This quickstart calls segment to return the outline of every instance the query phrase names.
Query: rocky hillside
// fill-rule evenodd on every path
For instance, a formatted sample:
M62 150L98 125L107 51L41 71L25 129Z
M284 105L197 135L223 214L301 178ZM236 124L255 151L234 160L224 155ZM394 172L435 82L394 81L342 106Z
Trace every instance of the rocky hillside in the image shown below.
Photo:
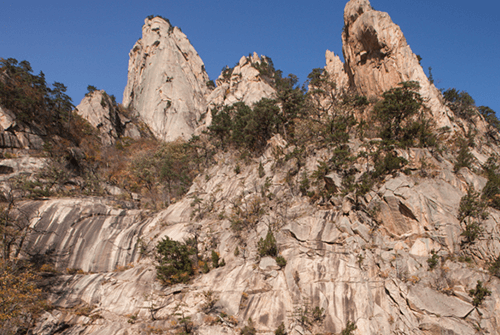
M329 50L326 54L326 67L311 72L307 94L298 88L292 76L283 78L266 56L244 56L234 68L225 68L214 87L209 83L201 60L184 35L161 17L146 18L142 38L132 49L124 106L114 106L102 90L90 93L76 109L88 121L86 137L68 147L66 156L35 158L11 145L2 160L4 193L2 217L12 240L3 239L2 281L16 281L7 275L17 264L31 264L37 280L18 279L20 290L48 303L42 307L27 298L21 301L34 307L22 315L3 309L0 318L3 333L54 334L415 334L499 334L500 325L500 142L496 120L486 107L475 107L467 93L449 89L443 94L429 82L398 26L384 13L373 10L368 0L350 0L345 7L343 41L344 63ZM158 143L146 138L141 119L159 139L167 141L196 134L190 141ZM0 300L10 296L4 284L0 292ZM15 273L32 273L19 265ZM63 183L60 171L67 173Z

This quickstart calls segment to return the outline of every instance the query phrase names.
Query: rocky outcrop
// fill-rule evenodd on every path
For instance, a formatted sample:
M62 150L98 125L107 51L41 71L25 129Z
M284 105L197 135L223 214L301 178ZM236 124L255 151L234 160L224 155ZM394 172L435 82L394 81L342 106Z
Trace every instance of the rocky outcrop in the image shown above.
M123 105L127 108L132 108L150 128L156 137L165 141L172 141L179 137L186 139L190 138L197 124L197 120L206 109L206 102L205 97L208 91L207 85L208 77L201 59L185 35L179 28L173 26L161 17L147 18L142 29L143 36L134 46L130 53L127 85L124 92Z
M237 102L243 102L250 106L257 102L263 98L271 98L275 96L276 91L271 85L272 79L263 75L263 70L267 70L269 65L269 60L264 56L259 57L255 52L252 56L243 56L234 68L224 70L216 81L217 87L208 97L209 106L224 105L231 105ZM259 71L260 68L264 69Z
M19 124L16 120L16 115L5 107L0 106L0 148L5 149L22 149L24 148L29 149L42 150L44 142L43 137L47 134L42 130L33 125L29 126L24 124Z
M374 10L368 0L351 0L346 4L344 16L344 30L342 34L343 46L343 53L346 64L345 69L349 77L350 86L360 94L369 97L378 97L384 92L404 81L416 81L420 83L420 93L426 100L427 104L438 127L448 126L452 129L456 126L450 121L449 112L443 105L440 92L434 85L430 83L421 66L416 56L412 51L405 38L399 26L392 22L390 16L386 13Z
M263 56L259 57L255 52L250 57L243 56L234 68L225 68L216 81L216 87L207 98L208 104L207 111L205 116L204 125L199 128L197 132L201 131L211 124L211 109L217 106L231 105L238 102L243 102L248 105L251 106L263 98L267 98L271 99L275 97L276 91L272 85L272 79L269 72L267 72L270 68L270 60Z
M357 325L354 334L472 334L478 330L493 334L500 328L500 279L485 270L500 253L500 212L488 207L488 216L479 218L482 231L473 243L464 243L464 223L457 219L463 197L471 186L480 193L488 181L477 172L490 156L500 151L496 145L479 137L471 153L472 166L454 170L455 158L447 148L396 148L385 155L396 155L407 162L404 169L394 168L367 185L368 189L358 192L351 185L365 182L366 173L382 168L374 156L384 153L376 140L351 137L344 147L349 148L349 176L332 168L322 177L327 160L343 159L335 146L322 144L302 150L277 135L270 139L265 152L242 158L230 152L219 151L213 158L215 163L195 179L187 194L165 209L157 212L124 208L125 204L101 198L71 198L22 203L22 212L30 215L30 232L25 244L28 255L53 265L54 272L42 274L54 309L42 316L33 334L138 334L180 331L189 323L197 334L239 334L250 318L259 334L273 334L282 322L288 335L339 333L352 321ZM209 104L216 106L242 101L250 105L264 97L273 97L274 92L262 67L264 58L244 56L233 70L224 71L210 96L199 78L205 79L203 69L193 70L197 55L179 30L160 18L146 19L143 38L132 52L127 103L131 106L166 106L165 101L178 97L178 115L168 115L155 131L168 141L174 129L192 129L197 124L179 110L198 113ZM351 0L346 7L344 39L345 66L333 53L326 52L327 70L339 89L357 89L360 94L375 96L403 81L418 80L438 126L450 124L448 114L422 70L399 29L386 14L374 11L367 0ZM166 236L177 241L193 240L198 250L191 260L197 268L189 283L162 287L156 276L155 246ZM259 245L270 229L275 236L277 253L287 262L262 254ZM492 292L478 305L469 294L479 280ZM225 265L203 269L202 264L211 259L214 253L221 257ZM152 126L157 115L140 114ZM7 171L15 172L17 166L4 164ZM186 85L174 86L178 77ZM165 64L159 61L168 54Z
M399 154L408 159L410 167L425 158L435 172L433 177L422 178L418 173L390 176L366 195L357 199L356 207L351 196L336 195L322 205L313 204L296 190L301 173L288 177L295 164L289 161L277 165L275 154L281 148L283 156L293 151L278 137L272 139L265 153L235 172L235 163L229 154L220 153L216 158L219 163L197 178L185 197L165 210L155 213L115 209L96 200L54 200L37 207L36 238L31 238L32 250L46 251L51 245L54 251L56 268L76 267L89 272L71 276L59 276L51 288L54 311L38 326L55 329L64 324L68 327L67 334L119 334L126 331L130 334L140 334L144 327L166 331L176 324L179 314L190 317L199 334L237 334L250 317L261 334L272 334L282 321L289 334L312 334L325 331L340 333L349 321L356 322L358 334L430 334L434 331L462 334L472 334L477 325L493 333L500 323L498 307L500 280L490 276L482 269L459 262L454 256L462 250L460 222L456 219L461 197L466 194L467 184L474 184L479 191L485 184L485 179L466 169L454 174L450 172L452 165L445 157L435 158L425 149L402 150ZM213 249L227 264L205 274L199 273L189 284L164 287L155 279L153 255L155 244L165 236L180 241L196 236L200 258L208 259ZM472 256L480 265L500 253L499 212L490 209L490 216L483 224L485 235L475 245ZM270 226L274 230L279 252L288 262L280 268L272 257L259 257L258 240L266 235ZM476 311L468 292L480 279L493 292ZM254 225L240 234L232 228L232 222L256 206L260 208ZM312 172L329 149L322 149L306 159L303 169ZM71 309L83 305L94 306L86 317L76 317ZM439 266L433 270L429 268L428 260L433 250L439 254ZM211 308L207 307L206 292L211 292L216 300ZM311 311L317 307L323 313L315 319ZM259 175L259 163L263 168L265 178ZM364 171L364 164L354 164L358 170ZM201 204L192 206L195 196Z
M102 143L106 145L114 144L117 138L124 136L136 139L140 138L141 134L135 125L127 118L118 112L118 110L115 104L105 91L101 90L97 90L87 94L76 108L76 112L89 122L93 126L99 130Z
M349 78L345 70L344 63L340 60L339 56L334 54L334 52L327 50L325 54L326 61L326 65L324 69L328 72L330 80L335 83L336 94L341 94L346 92L349 88Z
M23 213L33 212L35 232L30 236L29 247L29 254L43 257L58 270L73 269L79 269L85 272L109 272L139 259L137 244L145 223L140 217L140 212L136 210L128 210L116 209L106 204L105 199L90 199L86 200L68 199L62 199L39 203L32 203L23 208Z

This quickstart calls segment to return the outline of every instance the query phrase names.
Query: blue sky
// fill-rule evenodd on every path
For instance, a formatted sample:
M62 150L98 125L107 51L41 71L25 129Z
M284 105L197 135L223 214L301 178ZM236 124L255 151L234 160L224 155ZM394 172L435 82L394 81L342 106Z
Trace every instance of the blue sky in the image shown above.
M152 14L163 16L182 29L202 58L211 79L216 79L224 65L232 66L243 56L255 51L271 57L276 67L286 73L295 73L303 83L312 69L325 66L324 56L326 48L342 55L341 34L343 23L343 10L347 0L271 0L236 1L232 0L136 1L127 0L115 1L61 1L3 0L0 9L0 57L29 61L36 73L43 70L49 83L59 81L66 85L75 105L83 98L88 85L93 85L114 95L121 101L127 78L128 54L134 44L141 36L141 29L145 17ZM461 0L372 0L371 5L378 10L388 12L395 23L400 25L412 50L423 58L422 64L425 71L430 65L438 88L455 88L469 92L478 105L487 105L500 114L500 21L498 17L500 2L492 0L465 1Z

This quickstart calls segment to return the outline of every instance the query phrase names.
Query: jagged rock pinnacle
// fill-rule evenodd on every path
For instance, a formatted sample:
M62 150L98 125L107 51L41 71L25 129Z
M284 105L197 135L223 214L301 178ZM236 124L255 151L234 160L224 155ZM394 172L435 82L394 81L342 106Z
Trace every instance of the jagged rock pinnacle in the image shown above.
M128 82L124 92L123 103L125 107L132 107L141 117L150 128L157 138L167 141L174 140L179 137L187 139L192 135L200 115L205 111L206 105L205 96L208 92L207 83L209 79L202 60L183 32L178 28L173 26L166 20L160 17L146 18L142 31L142 37L134 46L130 54L128 77Z

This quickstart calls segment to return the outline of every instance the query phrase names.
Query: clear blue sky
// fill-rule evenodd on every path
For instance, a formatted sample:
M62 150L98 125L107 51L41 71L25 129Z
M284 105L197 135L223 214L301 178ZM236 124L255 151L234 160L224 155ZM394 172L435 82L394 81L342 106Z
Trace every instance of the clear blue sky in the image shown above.
M0 57L29 61L36 73L43 70L49 83L59 81L66 85L75 105L84 97L87 85L93 85L114 95L121 101L127 78L128 54L134 44L141 36L141 29L145 17L152 14L163 16L182 29L202 58L211 79L216 79L224 65L233 66L241 57L254 51L271 57L276 67L286 74L295 73L303 83L311 69L325 66L324 54L327 48L341 55L341 32L343 24L343 10L347 0L260 0L246 1L224 0L198 0L98 1L4 0L0 6ZM372 6L378 10L388 12L396 24L400 25L413 51L423 57L422 65L426 71L430 65L433 69L433 75L439 89L452 87L469 92L478 105L486 105L500 113L500 3L496 0L467 1L463 0L372 0Z

